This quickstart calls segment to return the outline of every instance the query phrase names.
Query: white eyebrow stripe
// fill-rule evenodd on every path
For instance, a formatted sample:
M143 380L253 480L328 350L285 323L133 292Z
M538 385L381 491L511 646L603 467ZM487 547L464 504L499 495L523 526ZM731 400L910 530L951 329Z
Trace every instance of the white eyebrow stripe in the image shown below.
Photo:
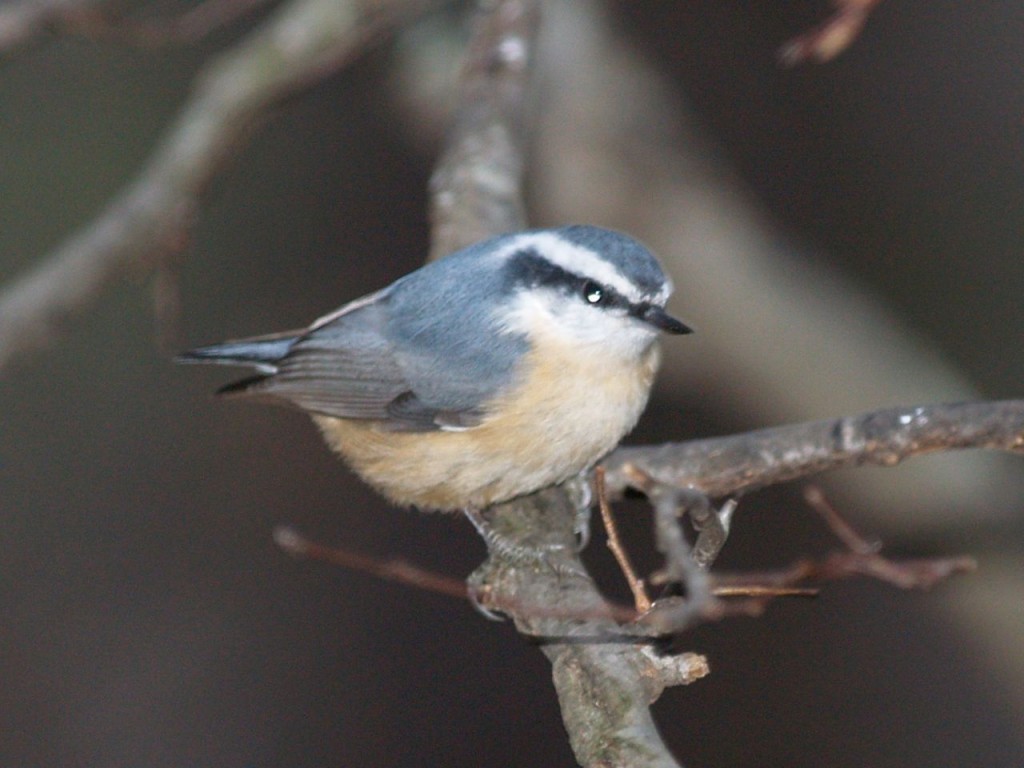
M674 284L670 276L666 273L664 283L661 289L653 298L653 302L662 306L666 304L668 299L674 291Z
M615 290L633 304L643 301L643 296L634 283L625 278L618 269L597 255L590 249L579 246L561 237L548 232L535 232L515 237L503 250L502 255L506 257L525 248L534 248L545 258L554 264L574 274L594 280Z

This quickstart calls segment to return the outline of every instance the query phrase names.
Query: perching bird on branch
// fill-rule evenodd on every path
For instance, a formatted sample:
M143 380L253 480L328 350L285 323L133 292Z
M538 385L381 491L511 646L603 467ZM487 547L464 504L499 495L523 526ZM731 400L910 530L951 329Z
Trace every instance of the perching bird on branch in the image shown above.
M308 329L222 343L186 352L179 361L253 366L260 374L220 389L220 394L291 404L310 413L328 442L366 482L397 504L437 510L478 509L567 480L596 463L633 428L646 404L659 359L656 338L659 331L683 335L691 330L664 310L673 286L650 251L629 236L590 225L508 234L484 241L420 268L379 291L352 302L314 322Z

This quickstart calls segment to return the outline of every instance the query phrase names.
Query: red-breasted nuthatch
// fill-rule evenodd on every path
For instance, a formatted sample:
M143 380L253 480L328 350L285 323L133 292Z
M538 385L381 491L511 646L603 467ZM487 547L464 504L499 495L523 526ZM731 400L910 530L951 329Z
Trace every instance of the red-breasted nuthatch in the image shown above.
M626 234L580 225L503 235L472 246L416 270L379 291L348 304L314 322L308 329L223 343L186 352L179 360L253 366L260 374L223 388L221 394L290 404L311 413L331 448L343 456L364 480L397 504L437 510L478 509L564 481L595 464L633 428L646 404L658 362L657 331L684 334L691 330L664 310L673 286L650 251Z

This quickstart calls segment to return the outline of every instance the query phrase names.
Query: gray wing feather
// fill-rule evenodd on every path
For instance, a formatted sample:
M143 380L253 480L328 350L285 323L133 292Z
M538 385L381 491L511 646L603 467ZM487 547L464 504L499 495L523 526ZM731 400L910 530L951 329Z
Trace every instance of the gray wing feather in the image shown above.
M263 380L258 388L263 393L286 399L305 409L322 414L346 418L386 420L390 417L388 405L410 388L386 338L386 305L378 301L357 308L319 325L296 341L286 357L279 362L277 373Z
M235 392L280 398L317 413L344 418L377 420L391 429L415 431L470 428L479 424L496 395L515 384L519 360L527 346L525 338L508 334L496 323L489 304L479 298L502 295L501 274L495 269L473 269L473 265L486 257L484 243L434 262L410 274L380 292L355 301L315 322L276 363L277 372L257 380L243 383Z

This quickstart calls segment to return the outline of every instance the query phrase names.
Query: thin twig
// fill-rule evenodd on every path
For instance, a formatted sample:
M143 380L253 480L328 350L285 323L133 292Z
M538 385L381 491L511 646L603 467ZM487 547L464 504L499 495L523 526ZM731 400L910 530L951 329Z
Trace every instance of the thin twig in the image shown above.
M806 488L803 495L806 502L824 519L835 536L852 552L864 555L869 555L879 552L881 548L881 541L869 541L861 536L837 511L828 500L820 487L813 485Z
M496 602L490 591L482 595L472 594L465 581L428 570L399 558L380 558L336 546L329 546L309 539L293 528L279 525L273 532L274 542L284 551L293 557L322 561L354 572L366 574L384 581L394 582L419 590L463 600L481 600L480 607L506 614L521 613L569 622L609 620L624 624L635 621L638 615L631 607L610 603L592 612L567 614L564 606L535 604L526 593L521 600ZM600 636L604 642L627 642L636 635L616 630ZM545 642L570 642L570 636L557 636L542 637Z
M824 560L802 560L783 570L758 575L752 574L730 577L718 576L718 583L722 585L733 579L745 580L769 588L790 588L807 579L831 580L843 579L853 575L864 575L903 589L927 589L956 574L974 571L977 565L973 558L962 556L894 561L880 555L881 542L867 540L829 503L820 489L811 486L805 493L805 497L815 511L822 515L833 533L845 547L847 551L830 553ZM732 586L740 586L739 582L733 582Z
M651 601L646 591L643 579L638 577L627 552L622 544L614 518L612 510L608 502L604 486L604 468L599 466L595 471L595 484L597 491L598 503L607 536L607 545L615 558L633 596L635 608L638 614L646 613L651 608Z
M315 559L331 563L349 570L366 573L383 580L396 582L421 590L466 600L469 596L465 581L448 577L432 572L398 559L382 560L360 553L335 547L328 547L305 538L293 528L282 526L274 530L273 537L276 544L292 556Z
M713 593L716 597L729 598L734 598L738 597L768 599L791 597L812 598L820 595L822 589L815 587L801 587L779 586L751 583L746 584L724 585L716 585L713 589Z
M843 580L855 575L866 576L902 589L926 590L955 575L969 573L977 569L977 563L973 558L964 556L893 561L877 554L867 555L854 552L838 552L828 555L824 560L801 560L782 570L730 575L716 575L716 582L723 587L756 584L766 588L791 588L807 580L828 581Z

